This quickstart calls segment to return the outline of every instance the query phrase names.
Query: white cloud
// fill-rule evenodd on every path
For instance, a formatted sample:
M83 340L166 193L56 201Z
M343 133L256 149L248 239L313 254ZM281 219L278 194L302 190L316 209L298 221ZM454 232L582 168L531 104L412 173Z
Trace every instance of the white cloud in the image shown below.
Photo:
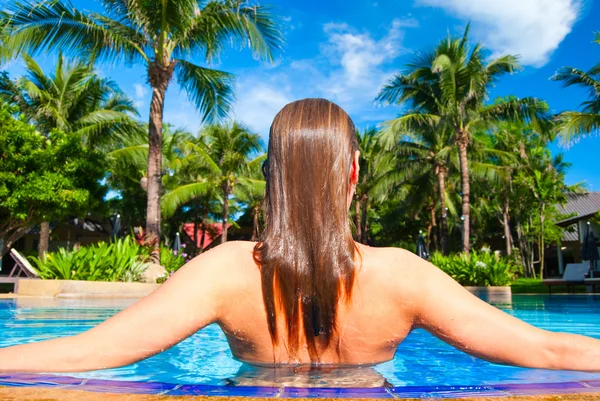
M247 81L238 85L237 92L240 94L234 106L234 115L236 119L250 126L252 130L256 131L266 138L273 120L278 111L285 105L295 100L290 93L290 88L282 87L280 82L272 82L255 83L259 80Z
M135 84L134 85L134 104L136 108L141 109L145 106L144 105L148 102L147 96L146 96L149 92L145 85L144 85L137 83Z
M395 19L386 35L377 41L367 32L359 33L346 24L329 23L324 26L324 31L327 36L327 44L322 47L322 52L329 60L334 69L324 84L324 90L339 100L345 100L358 94L362 96L371 95L371 99L375 96L381 82L382 71L381 66L397 57L401 49L401 40L403 35L401 20Z
M145 96L148 92L148 91L144 85L140 84L134 84L135 94L136 99L145 98Z
M483 40L485 45L498 54L517 54L521 56L521 62L526 65L542 66L548 62L549 58L572 28L581 12L582 0L416 0L423 5L441 7L461 18L472 21L475 34Z
M391 63L403 52L402 41L404 35L403 28L416 26L417 22L411 18L394 20L379 36L367 31L360 31L345 23L328 23L323 26L323 38L314 57L287 62L270 69L248 70L237 72L240 79L236 88L237 100L233 110L235 118L246 123L253 129L266 137L274 116L284 105L294 100L309 97L322 97L336 102L348 112L357 123L368 121L372 124L394 116L396 111L394 108L383 109L372 104L382 84L390 78L396 69Z

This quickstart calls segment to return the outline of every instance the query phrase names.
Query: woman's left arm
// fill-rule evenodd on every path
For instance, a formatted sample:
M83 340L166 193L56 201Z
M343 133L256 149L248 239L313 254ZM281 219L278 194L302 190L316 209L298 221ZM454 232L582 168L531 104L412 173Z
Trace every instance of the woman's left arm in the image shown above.
M203 327L217 320L219 315L220 291L224 284L223 274L217 274L224 263L230 259L221 246L196 258L181 269L150 295L86 332L73 336L0 349L0 372L72 372L121 367L149 357L167 349L193 334Z
M418 277L419 284L415 287L415 297L419 298L415 305L415 327L422 327L444 341L469 354L493 362L535 368L588 371L600 371L600 341L586 336L546 331L535 327L500 310L476 297L439 269L417 257L411 257L411 264Z

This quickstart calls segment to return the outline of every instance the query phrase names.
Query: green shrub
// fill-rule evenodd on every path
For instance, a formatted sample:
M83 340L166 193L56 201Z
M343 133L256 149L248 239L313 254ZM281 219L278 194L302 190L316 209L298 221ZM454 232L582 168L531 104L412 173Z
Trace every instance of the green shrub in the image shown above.
M49 253L43 261L36 257L31 258L43 279L55 279L97 281L124 281L131 282L140 280L142 274L149 265L147 261L148 253L146 249L138 244L135 240L128 236L111 243L102 242L70 251L60 248L57 252Z
M186 258L184 258L188 255L183 252L176 252L169 248L161 246L160 255L160 263L167 271L170 275L176 271L186 263Z
M519 267L513 260L501 257L499 254L491 252L488 250L483 250L479 252L473 250L469 255L461 254L456 254L444 256L439 253L434 253L431 258L431 262L453 278L460 284L464 286L505 286L510 284L514 279L515 273L519 271Z

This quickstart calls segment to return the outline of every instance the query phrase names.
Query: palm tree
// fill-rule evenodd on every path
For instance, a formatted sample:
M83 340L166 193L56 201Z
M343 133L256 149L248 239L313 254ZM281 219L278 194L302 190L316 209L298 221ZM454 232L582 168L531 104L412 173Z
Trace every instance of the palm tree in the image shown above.
M162 204L166 214L172 214L180 206L217 188L222 198L222 243L227 242L230 198L240 184L248 185L252 184L261 185L259 180L251 177L251 171L255 170L266 158L264 154L254 158L249 158L261 151L261 141L258 135L250 132L243 124L236 122L227 124L213 125L205 127L197 141L190 141L186 142L187 156L184 164L193 163L206 170L205 179L199 181L195 180L177 187L165 195Z
M563 82L563 87L576 86L584 88L588 93L588 99L581 104L582 109L580 112L576 111L565 111L559 114L557 121L557 130L561 138L563 143L568 144L576 141L583 136L596 134L600 133L600 62L586 72L572 67L564 67L558 70L552 79ZM596 33L596 37L595 42L600 44L600 33Z
M162 165L161 160L162 125L165 94L174 74L204 119L213 120L224 117L229 110L232 99L232 75L222 71L199 66L190 61L192 55L201 54L206 62L211 62L232 39L251 48L255 56L273 61L273 52L280 48L284 40L265 7L251 4L244 0L201 1L197 0L148 0L102 0L106 14L78 11L67 1L16 2L8 4L2 14L2 49L0 57L13 57L25 51L32 53L48 49L61 49L66 52L114 62L141 63L146 67L148 81L152 89L149 124L148 195L146 233L151 238L160 238L160 206ZM158 243L152 255L154 261L158 262Z
M247 167L248 173L247 179L242 180L234 196L244 203L251 212L253 224L251 241L258 241L260 233L260 222L261 210L266 188L266 182L262 170L262 164L258 162L250 162ZM263 159L258 160L264 160L265 156L263 156Z
M432 174L437 178L438 196L441 213L441 251L445 256L448 251L448 216L446 183L449 171L452 167L450 158L455 147L451 141L452 136L449 130L442 127L432 127L428 125L422 125L407 133L406 137L396 143L395 150L403 160L398 167L413 175L428 175ZM433 226L435 226L435 207L431 209Z
M543 278L545 243L548 219L552 214L557 204L564 204L566 200L566 193L578 187L578 185L571 188L564 183L564 179L569 163L564 162L563 155L559 154L552 158L547 148L533 148L528 153L528 159L516 178L517 182L527 190L532 198L534 207L530 217L529 230L535 232L538 238L539 278ZM533 259L533 251L530 255Z
M528 152L528 148L544 148L548 142L553 140L550 132L539 134L532 125L522 122L502 122L496 125L492 131L490 146L501 153L512 155L509 157L500 157L495 160L497 164L506 170L505 179L501 181L492 187L492 191L498 198L498 202L496 202L496 208L500 216L504 232L506 254L510 256L512 252L513 245L511 225L511 198L514 178L516 173L527 166L529 157Z
M82 61L67 62L60 53L53 74L46 75L38 64L30 57L25 54L26 74L16 81L5 81L0 84L0 99L18 107L21 114L43 134L48 135L53 129L58 129L66 133L81 136L89 147L95 147L113 140L116 135L128 133L139 127L132 116L139 116L132 102L120 89L114 81L99 77L90 65Z
M81 61L68 64L60 53L53 75L45 75L39 65L29 56L24 56L27 70L26 75L15 81L4 80L0 85L0 98L5 101L18 107L22 115L44 135L49 135L53 130L58 129L68 134L81 136L90 148L97 146L120 133L130 132L138 128L137 122L132 118L137 112L131 100L125 96L113 81L98 77L92 67ZM41 222L39 249L40 258L44 257L48 249L50 229L49 221Z
M546 109L535 98L516 99L500 104L485 105L489 90L501 75L516 71L519 67L516 56L507 55L487 61L484 48L480 43L470 47L468 39L469 25L461 38L454 38L449 36L438 44L434 51L418 55L408 66L407 74L397 74L381 90L377 98L380 102L389 103L409 102L413 111L387 123L387 129L399 133L410 131L414 127L425 124L452 130L458 151L461 175L463 233L462 244L464 252L468 254L470 247L470 191L468 150L472 139L472 133L479 129L483 129L492 122L505 119L527 119L547 121Z
M198 247L198 244L203 244L206 233L208 215L213 213L214 204L220 202L218 183L218 177L206 162L205 153L198 154L194 151L198 146L206 152L208 151L205 137L189 138L178 143L183 151L179 160L179 165L163 184L166 191L161 200L162 213L164 217L168 218L174 215L183 206L189 208L193 217L194 231L194 255L202 253L202 246ZM202 234L199 242L198 233L200 225Z
M381 140L379 130L372 128L367 128L361 134L358 130L356 133L361 155L359 162L360 172L355 194L355 221L357 233L357 241L366 244L368 237L368 213L371 206L375 201L381 201L387 197L394 186L396 186L401 180L403 172L396 168L396 155L392 152L386 150Z

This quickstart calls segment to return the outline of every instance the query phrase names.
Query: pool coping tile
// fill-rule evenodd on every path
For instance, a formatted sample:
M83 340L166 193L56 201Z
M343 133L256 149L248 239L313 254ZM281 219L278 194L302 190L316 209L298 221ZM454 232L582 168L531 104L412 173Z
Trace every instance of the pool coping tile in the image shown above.
M0 386L15 387L49 387L64 390L79 390L103 393L132 394L152 394L190 396L212 396L278 398L401 398L438 398L445 399L465 397L504 397L509 396L600 392L600 380L590 380L578 382L534 383L520 383L473 386L400 386L348 388L314 387L310 388L292 387L230 386L196 384L178 384L158 382L142 382L77 378L69 376L42 374L0 374Z

